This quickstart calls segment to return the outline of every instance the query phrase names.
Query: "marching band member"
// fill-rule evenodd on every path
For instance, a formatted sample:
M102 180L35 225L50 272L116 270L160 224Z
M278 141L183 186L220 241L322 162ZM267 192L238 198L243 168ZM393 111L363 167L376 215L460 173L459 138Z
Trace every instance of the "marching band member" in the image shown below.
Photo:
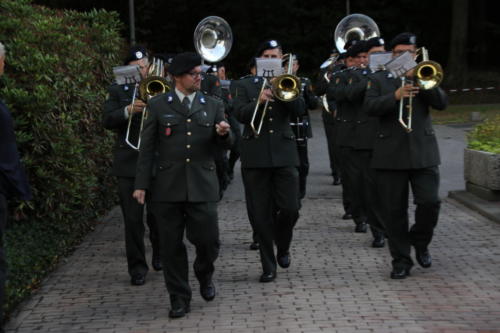
M273 98L273 94L270 89L266 89L260 94L263 78L257 77L250 80L243 80L237 85L234 98L234 113L237 119L245 125L242 137L241 152L242 173L248 207L252 216L259 240L261 261L263 272L260 278L260 282L272 282L276 277L277 264L284 268L290 267L290 246L293 234L293 229L298 219L299 202L298 197L299 186L297 169L299 162L295 138L290 126L291 120L303 114L305 109L304 100L301 96L293 101L285 102ZM275 40L270 40L263 43L257 51L257 57L282 59L282 50L280 44ZM266 101L270 101L268 107L259 136L255 135L250 124L257 104L261 110ZM277 256L274 252L274 243L277 248Z
M411 83L401 87L401 81L385 70L372 75L368 81L364 105L369 115L378 117L380 125L374 142L371 166L376 172L376 185L381 208L382 217L392 258L392 271L390 275L392 279L403 279L408 276L413 265L413 261L410 255L412 245L415 249L417 262L426 269L431 266L432 260L428 247L432 239L434 229L437 223L440 209L440 201L438 193L439 183L439 169L440 159L436 135L432 126L429 107L442 111L447 105L447 97L440 87L422 91ZM394 57L406 51L416 54L416 35L409 33L401 33L389 43ZM413 96L413 130L409 132L398 123L399 102L404 98L407 106L409 96ZM409 230L408 203L410 185L416 206L415 223ZM405 75L412 80L413 74L411 70Z
M148 267L145 257L144 229L143 218L144 206L137 203L132 197L134 185L138 151L129 146L126 142L127 125L130 117L135 117L131 120L135 128L139 128L140 116L146 105L143 101L134 97L134 84L117 85L113 84L108 89L108 97L104 104L103 123L104 127L117 133L116 141L113 150L113 166L111 172L118 179L118 191L125 228L125 243L128 269L132 285L144 285ZM162 269L159 254L159 242L156 221L148 208L146 223L147 221L152 248L152 266L157 271ZM149 64L147 51L142 47L136 46L130 49L124 63L128 65L138 65L143 79L147 76ZM134 99L134 105L130 104Z

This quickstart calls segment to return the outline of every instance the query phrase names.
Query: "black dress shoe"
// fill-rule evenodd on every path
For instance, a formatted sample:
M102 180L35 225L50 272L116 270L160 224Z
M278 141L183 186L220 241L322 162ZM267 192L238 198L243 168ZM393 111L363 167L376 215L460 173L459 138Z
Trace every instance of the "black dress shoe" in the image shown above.
M340 178L334 178L333 184L334 186L341 185L341 181Z
M215 298L216 292L215 286L211 280L208 281L202 284L200 284L200 293L203 299L208 302L208 301L212 301Z
M390 275L391 279L405 279L406 277L410 275L410 269L408 268L394 268L391 273Z
M426 248L423 249L415 248L416 252L416 259L420 266L424 268L428 268L431 267L432 263L432 259L429 250Z
M189 304L185 305L178 305L172 306L171 310L169 312L169 317L172 318L179 318L183 317L188 313L190 312L190 308Z
M145 275L139 273L135 273L131 278L131 284L137 286L144 285L145 283Z
M348 220L353 218L352 214L349 213L345 213L342 217L343 220Z
M252 242L250 245L250 250L259 250L260 246L258 242Z
M268 273L264 272L261 276L259 280L260 282L265 283L273 281L276 277L276 273L274 272Z
M285 252L287 253L280 255L279 253L277 256L277 262L279 266L283 268L287 268L290 266L291 260L289 252Z
M384 236L376 236L373 241L372 243L372 247L375 248L380 248L384 247L385 243L385 241Z
M361 223L356 224L355 228L355 232L358 233L366 233L367 231L367 224L363 222Z
M152 260L152 266L155 271L159 271L162 270L162 264L159 256L153 255Z

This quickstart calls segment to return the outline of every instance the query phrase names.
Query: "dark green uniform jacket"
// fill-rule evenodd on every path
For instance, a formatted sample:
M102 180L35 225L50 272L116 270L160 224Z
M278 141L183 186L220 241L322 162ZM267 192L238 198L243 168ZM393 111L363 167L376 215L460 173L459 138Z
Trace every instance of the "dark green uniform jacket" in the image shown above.
M234 114L238 121L245 125L242 137L241 150L241 162L243 168L260 168L294 166L298 166L299 162L297 149L295 140L295 136L290 126L290 120L304 114L305 110L305 103L302 96L293 101L289 102L283 102L276 99L268 104L268 107L260 135L256 138L250 126L251 121L263 81L262 77L252 77L254 76L239 80L233 88L234 92L233 100ZM258 123L261 115L262 104L256 118Z
M135 177L136 169L136 164L138 156L138 151L130 147L125 141L128 123L129 119L125 118L125 107L132 103L134 88L134 84L124 85L119 85L113 84L108 89L108 97L104 105L103 124L106 129L114 130L117 134L117 136L113 150L114 159L111 174L120 177ZM132 117L131 135L131 142L136 143L139 125L141 118L141 114L137 114Z
M445 109L447 105L447 98L442 89L438 88L427 90L420 90L417 96L413 98L413 107L412 126L413 130L409 133L398 123L399 103L395 98L394 93L401 85L401 80L394 78L386 70L374 74L369 78L364 104L369 115L378 116L380 125L375 139L372 163L372 168L383 169L417 169L440 165L440 159L437 141L430 117L430 107L439 110Z
M312 128L310 120L309 110L315 110L318 106L318 100L316 96L313 91L311 82L309 78L305 77L300 77L301 83L301 88L302 94L304 98L306 110L305 108L305 115L301 118L308 124L305 126L306 130L306 134L307 138L312 138L313 134L312 133ZM292 121L293 123L293 118Z
M221 101L198 92L195 97L190 110L181 104L175 92L155 96L149 103L149 115L144 127L137 169L135 188L151 190L151 201L176 202L214 202L219 200L219 189L214 160L214 150L218 144L228 148L232 142L232 134L222 137L216 134L215 125L224 120L224 107ZM154 167L156 169L154 182L151 182ZM157 159L157 164L153 165L153 159ZM155 150L159 156L155 158Z

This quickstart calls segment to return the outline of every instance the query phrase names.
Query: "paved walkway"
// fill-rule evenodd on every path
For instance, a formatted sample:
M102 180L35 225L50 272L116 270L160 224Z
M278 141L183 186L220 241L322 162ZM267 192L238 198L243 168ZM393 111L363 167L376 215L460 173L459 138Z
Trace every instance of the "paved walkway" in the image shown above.
M398 281L389 279L390 259L387 248L371 249L369 234L353 234L353 222L341 220L340 188L332 186L327 167L326 147L319 117L314 115L315 137L311 142L311 170L308 192L296 230L292 253L292 266L287 270L279 269L276 282L262 284L257 282L260 272L258 252L248 250L251 231L247 220L241 182L238 172L219 209L222 246L215 277L218 294L213 302L205 303L198 293L198 285L192 276L193 289L192 312L182 319L168 320L169 301L161 272L149 272L146 285L139 287L130 286L126 270L121 217L118 209L113 210L79 247L43 284L42 288L25 304L6 326L6 332L94 332L98 333L193 332L241 333L252 332L458 332L500 332L500 226L468 210L448 199L444 200L440 220L431 249L434 260L432 268L425 269L415 266L409 279ZM190 259L193 260L193 247L189 246ZM446 163L456 165L447 158ZM447 130L438 129L440 134Z

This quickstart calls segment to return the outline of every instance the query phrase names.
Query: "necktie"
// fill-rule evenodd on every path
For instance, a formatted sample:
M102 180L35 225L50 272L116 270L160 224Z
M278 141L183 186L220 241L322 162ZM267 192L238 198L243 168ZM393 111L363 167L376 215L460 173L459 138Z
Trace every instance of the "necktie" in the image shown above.
M190 102L188 97L187 96L183 99L182 103L189 111L190 109Z

